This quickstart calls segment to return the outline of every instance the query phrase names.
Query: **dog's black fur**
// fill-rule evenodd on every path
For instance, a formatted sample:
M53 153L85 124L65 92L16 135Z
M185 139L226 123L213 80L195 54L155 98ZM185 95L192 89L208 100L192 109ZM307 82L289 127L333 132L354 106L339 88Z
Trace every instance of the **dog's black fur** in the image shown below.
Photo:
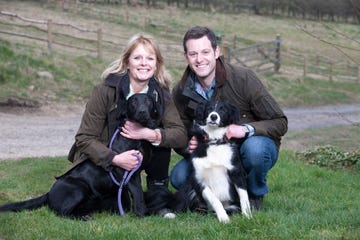
M195 113L196 117L194 123L191 135L196 136L198 142L198 146L189 157L192 164L192 173L187 182L175 194L147 192L145 195L148 206L151 209L158 207L162 201L162 208L166 207L176 212L183 212L187 210L194 211L205 210L214 210L220 222L229 222L228 212L237 212L241 211L246 217L251 217L250 205L247 190L246 173L241 160L239 150L239 145L242 140L226 139L225 135L227 126L231 124L236 123L239 119L239 113L236 107L226 102L208 102L203 104L199 104ZM157 204L151 204L153 200Z
M101 167L96 165L90 160L87 160L74 167L58 178L48 193L33 199L4 205L0 207L0 212L28 210L35 209L46 205L57 214L62 216L87 220L91 213L101 211L114 211L118 210L117 197L119 187L112 180L108 171ZM144 216L147 212L141 185L140 172L149 161L151 157L151 145L148 141L127 139L117 133L112 145L112 150L118 153L133 149L140 151L143 156L142 167L134 173L127 185L123 188L122 201L125 211L129 211L132 204L134 213L139 216ZM127 119L137 122L144 126L154 129L159 125L162 114L162 110L153 97L146 94L135 94L128 99L126 108L122 108L126 112L120 112L119 116L125 114ZM116 179L120 182L125 172L123 168L114 167L112 171ZM132 201L130 200L129 191L132 197Z

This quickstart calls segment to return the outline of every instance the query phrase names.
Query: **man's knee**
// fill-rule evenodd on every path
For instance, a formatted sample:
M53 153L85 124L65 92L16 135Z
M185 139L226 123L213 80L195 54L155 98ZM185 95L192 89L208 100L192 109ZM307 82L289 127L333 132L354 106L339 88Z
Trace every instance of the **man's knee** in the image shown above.
M243 162L245 168L248 169L260 167L263 167L265 162L269 161L272 163L269 165L273 165L273 163L277 158L277 149L275 144L273 140L267 137L261 136L252 136L244 141L244 142L240 148L240 152Z
M184 184L190 173L190 164L188 160L184 159L182 159L175 165L170 174L170 181L172 185L175 189L178 189Z

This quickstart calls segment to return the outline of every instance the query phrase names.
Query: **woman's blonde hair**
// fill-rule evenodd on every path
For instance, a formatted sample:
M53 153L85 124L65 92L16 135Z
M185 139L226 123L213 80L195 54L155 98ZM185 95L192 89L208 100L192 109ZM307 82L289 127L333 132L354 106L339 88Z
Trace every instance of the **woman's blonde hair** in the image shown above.
M165 87L170 88L171 82L171 77L165 67L164 60L161 54L160 49L154 38L152 36L141 33L139 33L130 38L125 48L121 53L120 58L111 63L107 69L101 74L102 78L106 78L109 74L114 73L126 73L128 68L129 58L131 54L134 50L136 48L141 44L150 52L156 54L156 70L154 76L160 85Z

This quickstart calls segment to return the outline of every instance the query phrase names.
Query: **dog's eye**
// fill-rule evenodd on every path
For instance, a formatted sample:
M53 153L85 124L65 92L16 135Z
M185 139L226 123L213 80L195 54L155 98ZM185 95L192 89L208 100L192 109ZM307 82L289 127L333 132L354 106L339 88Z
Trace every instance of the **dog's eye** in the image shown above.
M147 98L145 103L146 103L147 106L152 106L153 103L151 99L149 98Z
M136 98L135 98L129 103L133 106L137 106L138 104L138 102Z

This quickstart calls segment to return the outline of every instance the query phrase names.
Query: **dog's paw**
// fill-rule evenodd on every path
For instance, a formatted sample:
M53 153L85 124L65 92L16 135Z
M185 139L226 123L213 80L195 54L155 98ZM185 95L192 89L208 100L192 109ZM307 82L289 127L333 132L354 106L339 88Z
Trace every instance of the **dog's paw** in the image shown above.
M141 217L145 216L147 212L147 208L144 206L140 206L142 207L138 207L134 209L134 213L139 217Z
M171 213L168 213L162 216L165 218L172 219L176 218L176 217L175 213L169 212Z
M225 209L226 213L229 215L231 215L235 213L241 212L241 208L239 206L233 205L228 205L230 206L226 206Z
M225 211L223 211L225 212L221 214L217 214L217 219L218 217L219 222L226 223L230 223L230 219L228 215L227 215Z
M92 220L92 215L91 214L87 214L87 215L80 216L80 220L83 221L88 221Z
M247 218L250 219L252 218L252 213L250 208L246 208L243 212L242 210L243 215Z
M242 214L247 218L250 219L252 218L252 213L250 203L247 198L246 200L242 200L240 201L241 209Z
M171 212L169 209L165 208L163 209L161 209L158 213L158 215L162 216L162 217L170 219L174 219L176 217L175 213Z

